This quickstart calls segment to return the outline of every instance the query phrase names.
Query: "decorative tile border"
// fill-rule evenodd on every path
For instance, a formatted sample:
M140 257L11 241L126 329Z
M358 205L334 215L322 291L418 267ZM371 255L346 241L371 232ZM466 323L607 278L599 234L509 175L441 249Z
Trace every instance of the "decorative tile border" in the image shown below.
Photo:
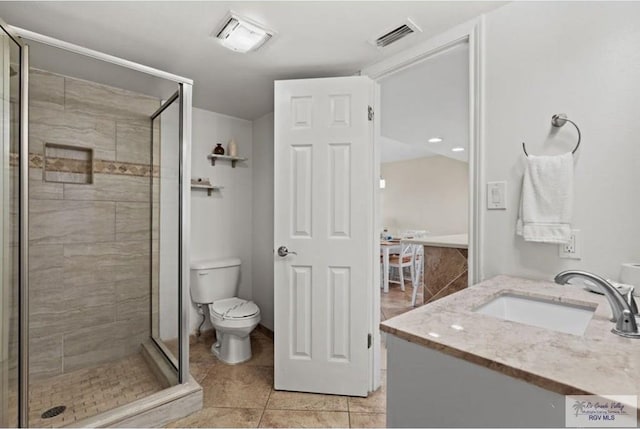
M152 169L150 165L115 161L99 160L94 160L92 170L88 171L86 167L86 161L66 158L47 158L47 170L60 172L83 173L88 173L121 175L141 177L159 177L160 167L155 164ZM29 158L29 166L32 168L43 168L45 164L44 156L40 154L30 153ZM18 154L12 153L10 157L10 165L17 166L19 157Z
M149 177L153 174L153 177L159 177L159 166L155 165L152 167L145 164L140 164L123 162L99 160L94 160L93 169L93 173L109 174L135 176L142 177Z
M19 160L19 154L12 152L10 152L9 157L9 166L13 167L18 166Z
M85 174L91 174L92 172L91 160L82 160L54 157L47 157L45 163L45 167L46 171Z
M44 166L44 156L40 154L29 153L29 167L34 168L38 168L42 169Z

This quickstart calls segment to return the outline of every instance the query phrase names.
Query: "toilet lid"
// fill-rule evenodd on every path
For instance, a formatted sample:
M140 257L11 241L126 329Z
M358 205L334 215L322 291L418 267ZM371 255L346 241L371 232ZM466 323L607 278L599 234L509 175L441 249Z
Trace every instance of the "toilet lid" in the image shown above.
M219 300L210 305L210 309L217 314L225 318L246 318L255 315L259 310L256 304L251 301L244 300L239 298L229 298L227 299Z

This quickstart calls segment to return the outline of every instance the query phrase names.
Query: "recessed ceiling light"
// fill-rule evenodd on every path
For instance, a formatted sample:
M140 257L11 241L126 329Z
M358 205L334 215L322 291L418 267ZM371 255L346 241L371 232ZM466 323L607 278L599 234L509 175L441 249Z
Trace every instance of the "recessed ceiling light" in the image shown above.
M455 147L451 149L454 152L462 152L466 149L462 147Z
M216 33L216 37L220 40L222 45L236 52L245 53L258 49L272 37L274 32L267 29L260 24L247 18L242 17L231 11L224 21L222 28Z
M427 140L429 141L427 142L432 143L439 143L443 141L444 140L440 137L433 137Z

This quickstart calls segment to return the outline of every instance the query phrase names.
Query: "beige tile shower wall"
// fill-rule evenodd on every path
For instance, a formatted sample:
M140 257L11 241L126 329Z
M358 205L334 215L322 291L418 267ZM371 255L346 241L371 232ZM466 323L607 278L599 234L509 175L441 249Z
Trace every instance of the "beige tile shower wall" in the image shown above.
M119 166L125 164L135 169L151 163L151 128L150 116L159 106L159 100L131 92L36 70L31 70L30 153L42 154L46 142L93 149L94 162L105 161L97 172L98 164L94 165L93 184L44 183L42 168L30 168L30 368L34 378L51 376L90 366L138 352L140 343L150 334L151 229L150 225L151 177L136 173L118 173Z

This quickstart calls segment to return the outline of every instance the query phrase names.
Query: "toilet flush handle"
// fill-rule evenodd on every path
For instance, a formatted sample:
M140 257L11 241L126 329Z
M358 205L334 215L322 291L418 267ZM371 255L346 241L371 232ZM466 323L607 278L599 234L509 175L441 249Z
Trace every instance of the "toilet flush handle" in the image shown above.
M280 246L277 251L277 252L280 257L284 257L290 254L297 255L297 253L293 251L289 251L287 247L285 246Z

